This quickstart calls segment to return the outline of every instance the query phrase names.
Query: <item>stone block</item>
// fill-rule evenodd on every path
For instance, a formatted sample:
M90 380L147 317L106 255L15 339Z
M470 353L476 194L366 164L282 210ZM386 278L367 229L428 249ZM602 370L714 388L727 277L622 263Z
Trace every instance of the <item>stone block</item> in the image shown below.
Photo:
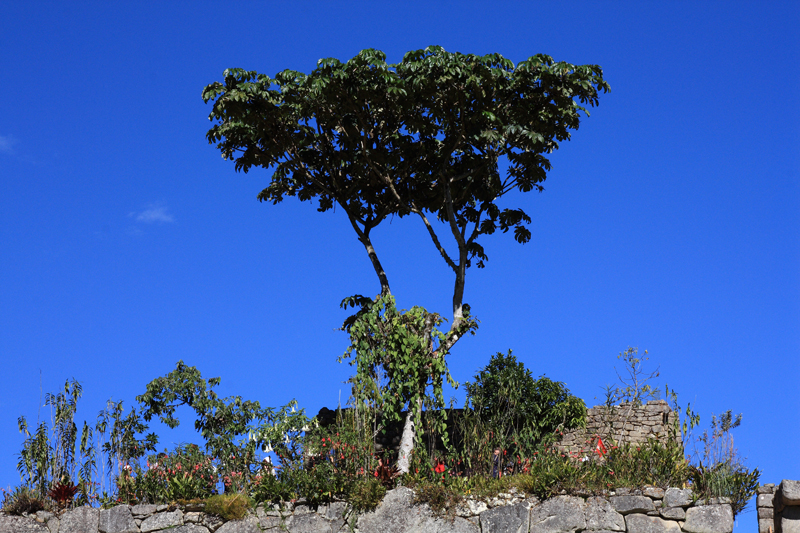
M604 498L596 497L587 498L584 509L584 513L586 522L586 529L592 530L625 531L625 526L624 517L615 510L609 501Z
M667 508L660 508L659 511L660 515L664 518L675 520L683 520L685 517L685 510L681 507L671 507Z
M643 495L656 500L663 500L665 493L664 489L657 487L645 487L643 490Z
M686 510L686 519L682 530L687 533L732 533L734 524L732 511L730 505L707 505L700 507L693 507Z
M625 521L628 533L681 533L681 529L676 521L664 520L662 518L649 516L642 514L630 514L625 516Z
M101 509L99 513L99 519L98 528L100 533L139 533L139 529L136 525L130 509L127 505L120 505L109 509Z
M783 479L780 485L780 489L784 505L800 505L800 481L796 480L791 480Z
M480 523L482 532L502 533L527 533L529 526L529 510L527 504L518 504L499 507L486 511L480 514Z
M800 533L800 506L787 506L782 510L781 521L781 525L782 533Z
M530 533L555 533L586 529L586 522L584 514L584 504L583 499L569 496L559 496L545 501L530 510Z
M87 507L80 507L66 512L60 519L59 531L74 533L98 533L99 509L95 509Z
M141 518L148 517L156 512L156 505L144 504L140 504L132 506L131 511L132 515L137 518Z
M757 494L771 494L775 492L775 485L770 483L771 484L768 484L762 485L757 488Z
M612 496L610 499L610 503L617 512L623 515L634 513L645 513L656 510L652 500L646 496L630 495L624 495L622 496Z
M760 520L762 518L767 519L772 519L774 516L774 510L771 508L763 507L757 509L757 515Z
M0 533L50 533L48 527L29 518L20 516L0 515Z
M691 489L668 488L665 492L663 503L664 507L686 507L692 504L692 493Z
M758 507L773 507L774 493L766 493L764 494L758 494L756 503Z
M262 533L261 529L259 526L258 520L254 517L247 517L241 520L233 520L226 522L216 530L216 533Z
M293 516L287 519L286 524L287 530L292 533L329 533L331 530L331 522L315 513L311 512Z
M768 519L758 518L758 533L775 533L774 528L774 519Z
M199 524L191 523L192 524L187 524L174 528L167 530L166 533L209 533L209 529Z
M160 512L149 517L142 522L140 529L142 533L147 533L164 529L177 527L178 526L183 525L183 515L182 510L178 509L171 512Z

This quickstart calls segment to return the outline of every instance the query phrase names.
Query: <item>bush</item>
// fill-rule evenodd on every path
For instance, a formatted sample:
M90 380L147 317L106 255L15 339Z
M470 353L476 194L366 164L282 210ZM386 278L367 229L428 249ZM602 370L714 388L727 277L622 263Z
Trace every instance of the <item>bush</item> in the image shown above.
M224 494L211 496L206 501L205 508L205 512L217 515L226 520L238 520L245 517L249 508L251 508L253 504L252 500L242 493L236 493L234 494Z
M374 478L365 478L357 481L352 484L349 494L347 496L347 500L355 512L362 512L374 510L383 499L386 493L386 489L380 481Z
M218 478L214 471L213 459L202 452L196 444L178 445L173 452L151 455L147 460L145 470L139 466L124 468L116 480L120 500L129 503L139 502L158 503L207 498L216 492L216 485Z
M20 515L33 513L46 509L45 501L39 497L39 495L24 485L16 488L13 492L9 493L4 490L4 498L2 507L2 511L10 515Z
M730 499L734 517L746 507L758 488L760 473L758 469L749 470L744 465L735 448L731 431L741 424L742 414L734 417L731 410L718 417L712 415L711 432L705 431L698 441L703 444L702 455L698 453L698 466L691 466L691 479L693 484L694 492L702 498L725 497Z
M586 407L582 400L572 395L563 383L553 381L544 376L537 379L509 351L508 354L496 353L491 359L488 365L478 372L473 383L466 383L467 405L455 431L455 440L464 472L470 475L491 473L492 450L499 447L503 452L504 467L509 465L513 468L517 458L532 457L533 452L552 439L556 431L580 426L585 423Z

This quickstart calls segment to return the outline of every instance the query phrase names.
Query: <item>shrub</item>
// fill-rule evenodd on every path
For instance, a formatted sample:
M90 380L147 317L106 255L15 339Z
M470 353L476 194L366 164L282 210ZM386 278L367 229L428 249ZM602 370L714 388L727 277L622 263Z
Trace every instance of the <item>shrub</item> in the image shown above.
M552 438L556 431L577 427L585 423L586 407L582 400L572 395L563 383L554 381L544 376L537 379L509 351L508 354L496 353L491 359L488 365L478 372L473 383L466 383L467 404L457 428L455 440L465 474L491 473L491 462L492 450L498 446L503 451L503 466L515 465L517 457L532 457L533 452Z
M217 515L226 520L239 520L246 516L248 509L252 507L253 503L245 494L239 493L233 494L224 494L211 496L206 501L205 508L205 512Z
M4 497L2 509L5 513L12 515L20 515L34 513L46 508L45 502L33 491L24 485L16 488L13 492L9 493L4 490Z
M173 452L151 455L146 462L146 469L142 469L138 464L134 467L126 466L116 480L120 500L129 503L139 502L156 503L205 498L215 493L218 478L214 471L213 459L202 452L196 444L178 445Z
M712 415L711 432L705 431L698 440L703 446L702 452L698 454L698 465L691 467L691 478L694 488L694 492L703 498L718 497L726 497L730 499L734 517L744 509L755 494L759 484L760 471L756 469L750 470L745 467L735 447L731 431L741 424L742 414L734 417L731 410L727 412L718 417Z
M354 482L351 486L347 499L354 511L359 512L370 511L376 508L386 494L386 489L380 481L374 478L365 478Z

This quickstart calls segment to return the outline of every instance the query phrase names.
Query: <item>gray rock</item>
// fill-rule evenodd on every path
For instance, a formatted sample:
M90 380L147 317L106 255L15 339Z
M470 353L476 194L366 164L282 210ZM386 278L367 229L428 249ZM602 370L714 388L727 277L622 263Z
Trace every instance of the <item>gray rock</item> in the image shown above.
M436 518L431 516L424 519L414 531L413 529L413 533L480 533L480 528L475 524L463 518L457 517L453 520L445 518Z
M645 487L643 490L643 495L653 499L660 500L664 498L665 493L664 489L657 487Z
M670 488L666 490L663 502L663 507L686 507L692 504L692 493L691 489L686 489Z
M98 528L100 533L139 533L139 528L137 527L128 505L120 505L109 509L101 509L99 513L99 519Z
M774 494L770 493L766 493L764 494L759 494L757 497L757 507L773 507Z
M191 511L193 512L185 512L184 517L184 524L193 523L202 523L203 513L199 512Z
M681 533L681 529L677 522L668 520L664 520L658 517L649 516L642 514L631 514L625 516L625 520L628 533Z
M598 497L591 497L586 500L584 511L586 522L586 528L591 530L625 531L625 526L624 517L616 511L608 500Z
M559 496L548 500L531 509L530 526L530 533L555 533L568 532L580 529L586 529L586 522L583 510L584 504L583 499L569 496Z
M389 533L403 533L410 531L424 519L424 509L420 506L413 506L413 492L405 487L400 487L387 492L383 500L374 511L366 513L358 518L357 525L360 532L368 533L372 532Z
M177 526L183 525L183 512L179 509L172 512L164 512L153 515L143 521L140 527L141 533L148 533L150 532Z
M732 533L734 524L732 511L730 505L707 505L700 507L693 507L686 510L686 520L682 529L687 533Z
M782 533L800 533L800 506L788 506L782 511L781 522Z
M156 506L148 504L138 504L140 505L135 505L131 508L131 512L134 517L148 517L156 512Z
M791 480L783 479L780 485L780 490L782 494L782 498L784 505L800 505L800 481L796 480Z
M758 521L759 533L774 533L774 519L765 519L759 518Z
M209 529L209 530L213 532L220 528L223 524L223 520L219 517L214 515L205 514L203 518L202 525Z
M757 515L759 519L763 518L768 519L772 519L774 516L774 511L772 508L768 508L764 507L765 508L758 508L757 511Z
M291 533L331 533L331 524L332 523L314 512L291 516L286 522L287 530Z
M775 485L770 483L771 484L768 484L762 485L757 488L757 494L771 494L775 492Z
M529 525L529 510L527 504L518 504L499 507L484 512L480 514L481 531L485 533L527 533Z
M356 526L361 533L479 533L478 527L465 519L457 517L453 520L435 518L429 507L424 505L413 506L413 493L409 488L399 487L393 490L388 491L382 503L373 511L359 517Z
M332 502L317 510L321 515L330 520L334 520L341 519L346 513L348 509L347 503L343 502Z
M254 517L247 517L241 520L234 520L226 522L215 531L218 533L261 533L261 529L259 526L258 519Z
M65 513L60 519L59 531L73 533L98 533L99 509L95 509L87 507L79 507Z
M260 516L258 520L259 525L262 530L267 530L275 528L279 528L285 531L286 525L283 517L277 516Z
M53 517L47 520L47 527L50 532L51 533L58 533L60 524L60 520L55 517Z
M685 517L685 512L683 508L679 507L671 507L669 508L660 508L659 511L660 515L664 518L676 520L683 520Z
M201 525L194 523L190 523L171 529L167 530L167 533L209 533L209 530L205 527Z
M0 515L0 533L50 533L48 527L26 517L18 516Z
M655 510L654 504L651 499L645 496L629 495L624 495L622 496L614 496L610 498L611 504L615 510L623 515L633 513L646 513Z

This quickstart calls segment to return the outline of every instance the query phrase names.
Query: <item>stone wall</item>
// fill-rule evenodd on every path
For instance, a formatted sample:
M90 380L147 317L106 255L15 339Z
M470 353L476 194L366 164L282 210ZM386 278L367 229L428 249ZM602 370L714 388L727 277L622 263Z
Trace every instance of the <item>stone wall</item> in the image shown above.
M773 484L766 484L758 488L757 503L758 529L759 533L800 533L800 481L788 480L783 480L777 487Z
M354 531L361 533L404 533L409 532L452 533L558 533L581 532L592 533L732 533L733 517L730 505L724 501L694 502L690 489L672 489L647 488L641 491L621 489L602 497L559 496L543 501L514 492L502 493L488 500L468 499L458 508L455 517L437 517L427 505L413 505L413 491L402 486L389 492L375 511L358 515L351 513L344 502L334 502L314 509L299 501L282 505L260 505L244 519L225 522L217 516L202 513L202 507L185 507L145 505L122 505L109 509L82 507L57 515L42 511L26 517L0 515L0 533L152 533L257 533L265 531L300 533L334 533ZM795 533L800 530L783 528L783 533Z
M665 400L655 400L639 406L635 406L631 404L609 407L602 405L587 410L586 426L565 433L559 444L561 448L572 453L591 452L596 444L596 435L600 436L608 446L609 442L637 444L644 443L650 438L663 439L668 438L676 416Z

